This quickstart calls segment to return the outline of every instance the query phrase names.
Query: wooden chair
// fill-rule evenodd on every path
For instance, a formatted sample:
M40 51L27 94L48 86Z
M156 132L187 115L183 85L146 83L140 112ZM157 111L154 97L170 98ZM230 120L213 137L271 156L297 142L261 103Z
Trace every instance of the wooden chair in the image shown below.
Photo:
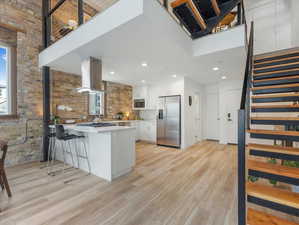
M4 189L6 190L9 197L12 197L11 191L9 186L5 171L4 164L7 151L8 146L6 142L0 140L0 173L0 185L3 191ZM2 151L2 155L1 157L1 153Z

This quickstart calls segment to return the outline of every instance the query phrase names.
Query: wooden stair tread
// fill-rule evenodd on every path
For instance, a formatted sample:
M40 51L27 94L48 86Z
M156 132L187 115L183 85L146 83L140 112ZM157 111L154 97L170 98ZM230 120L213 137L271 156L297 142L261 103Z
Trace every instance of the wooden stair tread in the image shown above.
M290 76L286 77L283 77L271 78L256 80L252 81L255 83L263 82L268 81L284 80L291 79L299 79L299 76Z
M247 160L247 165L249 169L257 171L265 172L265 173L277 175L287 177L298 179L299 179L299 169L297 168L289 167L276 164L272 164L270 163L253 160Z
M258 150L266 151L267 152L272 152L284 154L295 155L299 155L299 148L288 147L275 145L271 145L255 144L248 144L247 149Z
M285 105L252 105L251 108L299 108L299 104L289 105L283 104Z
M291 55L289 54L299 53L299 50L297 49L293 49L295 50L291 50L287 52L279 52L266 55L262 56L254 56L254 60L258 60L270 58L275 57L282 56Z
M249 208L248 207L247 216L247 225L299 225L299 224L294 222L288 221L272 215L262 212Z
M288 72L298 71L299 73L299 68L294 68L296 69L291 69L276 71L267 72L261 73L256 73L258 74L254 73L253 76L259 76L273 74L279 73Z
M272 94L258 95L254 95L251 97L252 99L265 98L273 98L288 97L299 97L299 93L283 93L281 94Z
M171 3L171 5L172 8L175 8L183 4L187 4L188 6L191 10L193 14L195 19L200 27L204 30L207 28L207 25L201 14L198 10L196 6L192 0L177 0Z
M260 70L267 69L276 68L292 65L299 65L299 62L293 62L291 63L279 64L275 65L267 66L259 68L254 68L254 70Z
M299 83L294 83L296 84L290 84L276 85L272 85L259 87L255 87L251 88L252 91L259 90L269 89L278 88L288 88L295 87L299 87Z
M299 121L299 117L251 117L251 120L266 120L281 121Z
M299 208L299 195L298 193L290 192L292 191L283 190L269 186L253 183L248 182L246 186L247 194L254 197L266 200L280 204L285 205L290 207Z
M276 130L271 130L255 129L250 129L252 130L247 130L248 133L255 134L259 134L276 135L293 136L299 136L299 132L297 131L292 131Z
M253 63L255 64L253 65L259 65L267 63L273 63L277 62L290 60L295 59L299 59L299 56L293 56L291 57L279 59L271 60L264 62ZM258 58L257 60L259 60Z

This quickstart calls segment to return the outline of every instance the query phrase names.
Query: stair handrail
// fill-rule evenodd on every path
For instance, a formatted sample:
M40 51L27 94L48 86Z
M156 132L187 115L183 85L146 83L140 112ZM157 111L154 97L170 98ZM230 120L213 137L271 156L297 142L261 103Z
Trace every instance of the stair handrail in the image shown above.
M250 128L250 90L252 83L253 54L254 38L254 24L255 23L251 22L250 35L248 46L245 72L241 100L240 109L238 113L238 225L246 225L246 165L246 130Z
M254 36L254 23L252 20L251 24L250 35L248 46L246 63L244 80L243 85L242 92L242 96L241 100L240 109L245 109L247 97L247 95L251 86L252 71L253 61L253 54Z

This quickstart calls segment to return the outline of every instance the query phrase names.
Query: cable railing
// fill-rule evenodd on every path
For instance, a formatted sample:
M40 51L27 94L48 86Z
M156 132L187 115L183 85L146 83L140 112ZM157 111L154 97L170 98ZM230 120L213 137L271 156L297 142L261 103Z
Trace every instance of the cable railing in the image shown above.
M113 5L120 0L108 0L104 1L92 0L44 0L44 28L47 29L48 37L47 36L48 46L54 43L76 29L83 24L89 21L90 19L109 8Z
M238 115L238 225L246 225L246 130L250 128L250 89L252 85L252 78L253 58L254 36L254 24L255 23L251 22L250 35L248 46L246 64L244 79L242 93L240 108Z

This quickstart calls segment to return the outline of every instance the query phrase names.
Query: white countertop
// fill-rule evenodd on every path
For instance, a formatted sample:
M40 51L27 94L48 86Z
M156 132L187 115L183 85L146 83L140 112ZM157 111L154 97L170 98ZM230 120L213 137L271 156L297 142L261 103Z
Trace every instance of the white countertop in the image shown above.
M113 132L120 131L124 130L135 129L134 127L122 126L118 126L100 127L87 127L72 125L64 125L65 129L73 130L78 132L93 133Z

